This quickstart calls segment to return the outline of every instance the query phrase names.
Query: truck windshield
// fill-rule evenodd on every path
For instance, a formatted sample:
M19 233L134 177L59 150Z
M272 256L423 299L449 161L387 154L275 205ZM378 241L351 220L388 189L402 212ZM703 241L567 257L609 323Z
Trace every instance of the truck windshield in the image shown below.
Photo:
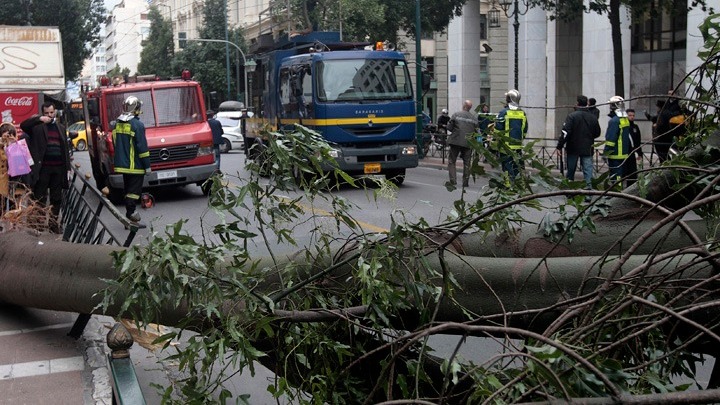
M114 93L107 96L108 108L108 116L110 120L116 119L122 112L123 101L130 95L136 96L143 104L140 119L144 124L146 128L160 126L193 123L203 121L196 89L195 87L156 88L154 92L155 104L153 102L151 89L121 93ZM156 110L152 111L154 105Z
M319 101L334 102L373 100L397 100L412 99L412 87L405 61L393 59L356 59L352 60L329 60L317 62L317 92Z

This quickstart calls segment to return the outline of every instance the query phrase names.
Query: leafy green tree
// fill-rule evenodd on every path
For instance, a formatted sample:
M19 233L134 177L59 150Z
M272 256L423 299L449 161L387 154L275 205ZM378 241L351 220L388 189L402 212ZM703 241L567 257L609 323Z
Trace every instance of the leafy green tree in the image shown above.
M207 42L202 39L225 41L225 24L227 11L223 0L207 0L204 5L203 14L203 24L199 31L199 40L188 40L186 47L175 54L172 65L175 72L184 69L189 69L193 74L193 79L199 82L206 93L213 91L217 92L223 100L235 99L243 86L242 82L238 84L237 72L243 72L242 59L237 56L235 47L230 44L230 88L231 94L227 94L226 44L219 42ZM244 37L239 29L232 29L228 33L229 41L245 49Z
M414 37L415 31L415 1L398 0L293 0L291 8L296 30L300 31L339 30L342 19L343 40L354 41L363 41L367 35L373 40L388 40L397 44L398 30L404 30ZM425 32L441 32L445 30L452 18L461 15L462 9L467 0L421 0L421 29Z
M109 70L106 74L109 78L112 78L116 76L123 76L123 77L130 74L130 69L127 67L121 67L117 64L116 66Z
M61 33L65 78L69 81L77 79L82 71L84 61L92 55L93 49L102 42L99 34L101 26L105 18L104 0L46 0L40 1L22 0L4 1L0 7L0 25L57 26Z
M580 0L563 1L547 0L530 0L529 5L538 6L552 13L551 18L556 18L565 21L572 21L581 17L583 12L594 12L600 14L607 14L611 25L611 38L613 46L614 76L614 86L616 95L624 96L624 76L620 16L620 7L622 3L628 6L635 17L648 12L655 16L659 15L663 10L671 14L678 12L679 2L675 0L592 0L587 3ZM706 0L692 1L692 7L699 7L704 11L713 10L708 8Z
M174 56L174 47L172 27L170 21L164 19L156 6L151 6L148 16L151 22L149 38L144 40L139 63L137 69L138 74L156 74L163 78L167 78L178 74L172 70L172 66L167 62L172 60Z

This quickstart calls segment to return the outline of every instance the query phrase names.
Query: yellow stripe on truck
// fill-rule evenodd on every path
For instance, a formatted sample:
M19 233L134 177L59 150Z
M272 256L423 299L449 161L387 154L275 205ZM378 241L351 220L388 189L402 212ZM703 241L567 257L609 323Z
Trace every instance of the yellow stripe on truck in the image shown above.
M362 125L371 122L374 124L389 124L412 123L416 122L416 116L394 116L392 117L374 117L352 118L313 119L302 119L302 124L310 126L330 126L353 125ZM283 124L295 124L300 123L300 119L282 119L279 121Z

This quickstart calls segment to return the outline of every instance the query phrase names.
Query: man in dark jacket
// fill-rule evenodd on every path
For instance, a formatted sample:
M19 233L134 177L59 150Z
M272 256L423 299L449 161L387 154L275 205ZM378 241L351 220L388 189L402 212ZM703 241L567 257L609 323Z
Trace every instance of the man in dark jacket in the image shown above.
M568 115L563 125L561 135L558 141L557 148L560 152L565 148L567 164L566 178L572 182L574 178L577 165L579 159L581 163L583 174L587 189L592 189L593 163L593 140L599 137L601 130L598 120L593 113L588 110L588 98L582 94L577 97L577 106L575 110Z
M212 110L208 110L206 113L208 123L210 127L212 133L216 164L217 166L217 170L220 170L220 160L221 156L220 150L220 146L223 142L223 138L222 136L224 133L221 122L215 119L215 112Z
M67 139L65 129L55 118L56 112L54 105L49 102L42 104L42 116L35 115L22 122L20 126L24 133L28 147L34 163L29 174L25 178L25 182L33 191L33 196L41 206L45 206L49 191L49 196L51 207L51 217L49 223L49 230L54 233L62 233L58 217L62 203L62 190L69 186L67 173L70 169Z
M471 167L472 150L468 143L468 137L473 134L477 134L478 124L477 117L470 111L473 103L469 100L464 100L461 111L454 113L449 122L447 128L451 133L448 137L447 142L450 146L450 150L448 162L449 184L455 186L457 182L456 165L456 161L459 155L463 161L463 182L462 184L463 188L468 187Z
M141 112L142 103L136 96L128 96L123 103L123 113L118 118L113 132L114 162L115 171L122 174L125 194L126 217L131 221L137 223L141 219L136 210L136 206L141 197L145 174L151 173L149 152L144 125L138 116Z
M658 156L661 163L668 159L668 153L673 143L678 139L682 138L686 133L683 111L677 98L671 97L664 103L664 105L658 113L656 131L657 135L653 141Z

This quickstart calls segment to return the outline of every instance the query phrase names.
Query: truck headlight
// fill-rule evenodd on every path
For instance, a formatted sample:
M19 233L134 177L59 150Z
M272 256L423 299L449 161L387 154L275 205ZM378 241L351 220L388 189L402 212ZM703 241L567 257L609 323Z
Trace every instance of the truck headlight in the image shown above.
M214 148L211 146L202 146L198 148L197 156L203 156L207 155L214 154Z
M417 154L417 150L415 146L408 146L403 148L402 153L404 155L413 155Z
M335 158L339 158L340 156L340 151L336 149L330 149L328 153L330 157Z

